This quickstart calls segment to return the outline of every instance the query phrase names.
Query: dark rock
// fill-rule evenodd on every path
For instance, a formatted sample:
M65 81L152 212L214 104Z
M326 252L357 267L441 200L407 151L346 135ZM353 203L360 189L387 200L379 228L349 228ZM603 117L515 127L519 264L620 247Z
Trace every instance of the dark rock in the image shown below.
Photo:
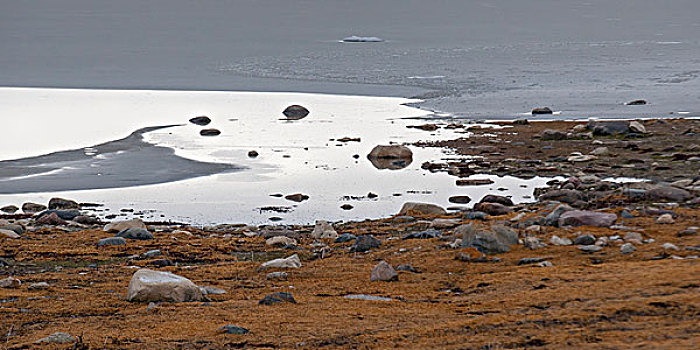
M442 232L435 230L428 230L426 231L410 233L402 238L403 240L412 239L428 239L437 238L442 236Z
M43 211L47 209L47 206L40 204L28 202L22 205L22 210L24 213L28 213L30 214L39 212Z
M498 203L507 206L513 206L514 204L510 198L503 196L490 194L483 197L480 201L480 203Z
M456 185L459 186L476 186L493 184L494 182L493 180L489 179L458 179L460 180L456 180Z
M13 214L19 210L19 209L17 206L13 205L8 205L1 208L0 207L0 211L5 212L3 213Z
M142 228L128 228L123 230L116 234L116 237L121 237L126 239L143 240L149 240L154 238L153 234L147 230Z
M687 228L689 229L685 229L678 232L677 236L680 237L689 236L693 236L698 234L698 229L694 228Z
M221 134L221 131L217 129L209 128L211 129L203 129L200 131L200 135L203 136L217 136Z
M65 221L58 217L58 215L54 212L51 213L46 215L44 215L35 220L36 223L42 225L65 225L66 223Z
M349 251L354 252L365 252L371 250L369 249L380 247L381 243L378 239L370 235L363 235L356 238L355 242Z
M633 105L646 105L647 103L648 102L642 99L638 99L640 100L634 100L626 103L626 105L630 106Z
M490 215L495 216L504 215L513 211L509 208L502 204L496 203L479 203L474 206L474 210L484 212Z
M253 150L249 151L247 155L249 155L247 156L251 158L255 158L260 154L257 151Z
M445 209L437 205L428 203L407 202L403 204L398 215L404 215L425 216L446 215L447 213Z
M559 219L559 226L576 226L583 225L605 227L609 227L613 225L617 219L617 215L612 213L605 213L590 211L585 211L576 210L572 211L568 211L562 214Z
M468 196L464 195L459 195L461 196L452 196L448 198L448 201L451 203L462 204L466 204L470 202L471 200L472 199Z
M629 127L628 122L624 121L591 121L587 123L586 128L592 131L594 136L623 135L629 133Z
M346 204L341 205L340 208L344 210L350 210L354 208L352 205L346 203Z
M463 218L466 220L486 220L488 214L484 212L480 211L470 211L464 213Z
M190 123L201 126L205 126L211 123L211 119L205 116L200 116L189 119L189 121Z
M583 195L579 190L564 189L560 190L551 190L545 193L540 195L538 198L539 201L545 201L550 200L557 201L570 204L583 199Z
M378 145L373 148L367 157L375 168L380 169L398 170L406 167L412 163L413 157L412 159L413 153L407 146L393 145Z
M61 198L52 198L49 202L48 208L51 209L59 209L63 210L68 209L78 209L79 211L80 207L79 204L75 201L67 199Z
M175 265L170 259L164 258L166 259L160 259L154 260L149 263L149 265L157 267L162 267L173 266Z
M286 195L284 198L291 201L297 202L301 202L309 199L309 196L304 194L298 193L294 194Z
M563 140L567 139L567 133L562 131L555 130L549 129L547 129L542 132L540 136L542 140Z
M0 225L0 229L12 231L19 235L21 235L25 233L25 229L22 225L18 224L3 224L5 225Z
M100 219L96 217L92 216L81 215L74 217L73 221L80 224L87 225L95 225L100 224L102 223Z
M517 119L513 121L513 125L529 125L529 121L526 119Z
M308 109L302 106L298 105L292 105L290 106L289 106L282 112L285 117L290 120L298 120L306 117L310 113Z
M222 333L234 335L241 335L248 334L249 330L245 328L235 325L226 325L218 329Z
M545 225L552 226L558 226L560 216L565 212L574 210L573 208L565 204L560 204L549 214L545 217Z
M266 296L261 300L259 301L259 305L269 305L287 303L291 303L295 304L297 303L291 293L283 292L278 292L276 293L270 294Z
M40 214L36 214L35 218L40 218L43 216L52 214L52 213L57 215L60 219L67 220L73 220L73 219L81 214L79 210L60 210L51 209L38 213Z
M473 247L485 254L495 254L504 253L510 251L510 248L508 244L502 241L497 233L486 231L478 231L472 224L459 226L455 231L456 234L462 234L462 247Z
M121 237L107 237L109 238L104 238L99 240L97 244L99 246L109 246L122 245L126 245L126 239L125 239Z
M356 239L358 237L354 235L349 233L344 233L334 240L334 243L344 243L352 241Z
M415 273L420 273L420 271L409 264L401 264L396 267L396 270L399 271Z
M646 191L646 199L653 201L668 201L680 203L684 202L693 198L693 196L686 190L670 186L664 186L660 187L657 187Z
M595 244L596 238L592 235L588 234L584 234L579 236L574 239L573 243L576 245L591 245Z
M370 277L370 281L374 282L375 281L398 281L398 274L394 268L391 265L384 261L381 261L372 269Z
M518 265L526 265L539 263L544 261L547 259L540 257L536 257L534 258L522 258L518 261Z
M532 109L531 114L535 115L542 114L553 114L553 111L548 107L540 107Z
M367 194L367 198L372 199L377 198L378 196L378 195L372 192L370 192Z

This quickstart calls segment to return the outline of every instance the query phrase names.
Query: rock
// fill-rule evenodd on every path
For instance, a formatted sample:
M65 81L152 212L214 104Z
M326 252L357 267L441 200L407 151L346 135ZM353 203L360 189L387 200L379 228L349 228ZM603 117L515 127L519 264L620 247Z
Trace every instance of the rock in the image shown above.
M617 219L617 215L613 213L605 213L590 211L583 211L576 210L564 212L559 219L559 226L576 226L583 225L603 227L609 227L614 224Z
M70 334L63 332L56 332L44 338L38 340L34 343L40 344L38 343L70 343L75 342L75 338L70 335Z
M689 227L689 228L679 231L677 235L678 237L693 236L698 234L698 230L700 230L696 227Z
M40 225L53 225L51 226L63 225L67 224L64 220L60 219L56 213L55 212L47 215L42 216L36 220L36 223Z
M30 290L45 290L51 287L50 286L47 282L37 282L29 285L28 288Z
M100 224L102 223L100 219L96 217L92 216L81 215L74 217L73 221L80 224L87 225L95 225Z
M218 295L227 294L226 290L219 288L208 286L204 287L199 287L203 295Z
M354 208L351 204L346 204L348 203L341 205L340 208L344 210L350 210Z
M288 273L286 272L271 272L266 275L266 279L271 280L286 281L288 277Z
M151 259L162 255L162 254L161 250L157 249L153 250L150 250L146 252L139 255L139 258L142 259Z
M292 255L286 258L275 259L270 261L268 261L262 264L262 267L273 268L299 268L303 266L297 254Z
M307 195L299 193L295 193L295 194L286 195L284 198L291 201L296 202L301 202L305 200L308 200L310 197Z
M510 251L510 247L506 242L502 241L500 235L489 231L477 231L473 225L469 224L460 226L455 230L455 234L462 234L462 247L473 247L485 254L495 254L504 253Z
M628 123L624 121L591 121L587 123L587 129L592 131L594 136L603 136L616 135L627 134L629 131Z
M488 214L484 212L478 211L471 211L464 213L463 219L467 220L486 220Z
M219 330L221 333L233 335L241 335L248 334L249 330L245 328L235 325L227 325L220 327Z
M629 127L630 131L634 133L645 134L647 133L646 129L644 126L644 125L637 121L631 121L629 125Z
M264 297L263 299L259 301L258 305L271 305L276 304L289 303L296 304L296 301L291 293L283 292L278 292L276 293L270 294Z
M668 201L680 203L684 202L693 198L690 192L686 191L686 190L670 186L661 186L646 191L645 195L648 200L655 201Z
M310 112L308 109L300 105L292 105L285 108L285 110L281 113L289 120L297 120L305 118Z
M282 228L266 228L260 232L260 236L266 239L278 236L282 236L291 238L296 239L301 239L302 235L298 232Z
M135 218L130 220L122 221L118 221L106 224L103 229L104 231L111 232L119 232L129 228L138 228L145 229L147 228L143 221L139 219Z
M514 204L510 198L503 196L490 194L485 196L480 200L480 203L496 203L501 204L507 206L513 206Z
M555 130L549 129L544 129L540 136L542 140L563 140L567 139L567 133L562 131Z
M457 180L456 181L456 185L459 186L477 186L493 184L494 182L493 180L489 179L459 179Z
M529 249L533 250L542 248L546 247L546 244L542 243L540 239L536 237L532 236L528 236L523 239L523 246Z
M636 249L634 245L630 243L624 243L620 248L620 252L623 254L630 254L637 250Z
M297 241L295 239L283 236L276 236L270 238L266 240L266 245L271 246L283 247L286 246L293 246L297 245Z
M503 225L495 225L491 226L491 231L493 231L501 241L507 244L511 245L518 244L519 240L518 239L518 234L512 229Z
M583 195L580 191L572 189L562 189L560 190L550 190L545 193L540 195L538 198L539 201L545 201L552 200L570 204L583 199Z
M16 289L20 287L22 283L20 280L13 277L6 277L8 278L1 279L0 282L0 288Z
M533 258L522 258L518 261L517 265L521 266L522 265L527 265L539 263L545 261L545 258L539 257L535 257Z
M608 148L606 147L599 147L595 149L589 154L591 154L597 156L606 156L610 155L610 152Z
M550 261L546 261L546 260L541 262L537 264L536 265L536 266L541 267L550 267L555 266Z
M576 245L594 245L596 241L596 238L592 235L588 234L584 234L579 236L574 239L573 243Z
M545 225L552 226L558 226L559 219L562 214L568 211L572 211L575 210L571 207L565 204L560 204L550 213L545 217Z
M671 224L675 223L675 220L674 220L672 215L670 214L663 214L657 218L656 222L660 224Z
M425 216L446 215L447 211L443 208L439 206L434 204L413 202L407 202L403 204L401 209L397 215L402 216L408 215L417 216Z
M504 215L513 211L509 208L502 204L496 203L486 203L478 203L474 206L474 210L479 211L485 212L489 215L495 216Z
M46 215L55 214L59 218L63 220L73 220L81 214L79 210L62 210L50 209L41 212L35 215L35 219L38 219Z
M390 298L370 295L360 294L354 294L350 295L345 295L344 298L347 299L355 300L372 301L394 301Z
M560 246L565 246L572 245L573 243L570 239L566 238L561 238L555 235L550 238L550 244Z
M80 207L79 204L75 201L67 199L56 197L58 198L52 198L49 202L48 209L56 209L60 210L73 209L78 209L79 211Z
M194 117L190 119L189 120L190 123L201 126L205 126L211 123L211 119L209 117L205 116L197 116L199 117Z
M248 157L253 158L255 158L259 156L259 153L257 152L258 151L252 150L247 153Z
M626 105L630 106L635 105L646 105L647 103L646 101L642 99L637 99L639 100L634 100L626 103Z
M577 133L582 133L586 131L586 129L585 125L581 124L577 124L572 128L572 132Z
M532 109L531 114L535 115L548 114L553 114L553 111L548 107L540 107Z
M415 273L419 273L419 270L415 268L409 264L401 264L396 267L396 270L399 271Z
M665 243L662 245L662 249L665 250L673 250L677 251L680 250L677 246L671 243Z
M589 155L573 154L567 158L567 161L575 163L578 162L586 162L598 159L595 155Z
M410 233L402 238L403 240L412 239L428 239L437 238L442 236L442 232L432 229L434 230L430 230L419 232Z
M315 239L334 239L338 238L338 234L332 226L331 224L326 221L322 220L317 220L312 235Z
M470 202L471 200L472 199L468 196L464 195L461 195L457 196L452 196L448 198L448 201L451 203L462 204L466 204Z
M128 287L127 296L127 300L131 302L174 302L201 301L203 298L201 291L192 281L184 277L167 272L156 271L147 269L139 269L133 275Z
M624 237L625 242L626 241L630 241L635 240L640 242L643 241L643 238L641 234L636 232L627 232Z
M528 125L530 124L528 120L526 119L515 119L512 124L515 125Z
M162 267L173 266L175 265L170 259L164 258L166 259L157 259L150 262L149 265L157 267Z
M122 245L126 245L127 243L126 239L122 237L110 237L108 238L104 238L99 240L97 244L99 246L105 246Z
M355 35L342 39L342 42L353 43L364 43L371 42L369 43L383 42L384 40L380 38L376 37L368 37L354 36Z
M437 218L439 219L434 219L429 226L435 229L445 229L454 227L459 225L460 224L460 220L456 219L445 219Z
M47 209L47 206L40 204L28 202L22 205L22 211L25 213L31 214L43 211Z
M598 252L602 250L603 248L599 246L595 245L582 245L584 246L579 246L578 249L584 252L591 253Z
M334 240L334 243L344 243L349 242L356 239L357 238L355 235L348 233L344 233Z
M211 128L207 129L204 129L200 130L200 135L203 136L217 136L221 134L221 131L217 129Z
M117 233L115 237L121 237L126 239L141 240L149 240L154 238L153 234L147 230L142 228L127 228Z
M0 207L0 211L5 212L3 213L13 214L19 210L19 209L17 206L13 205L8 205L1 208Z
M367 157L376 169L385 169L396 170L405 168L412 163L413 157L412 159L413 153L407 146L393 145L376 145L367 156Z
M4 229L0 229L0 237L5 237L15 239L22 237L15 232L15 231Z
M371 272L370 281L398 281L398 274L392 266L385 261L381 261L373 268Z
M365 252L370 250L370 249L379 247L382 243L377 239L370 235L363 235L356 238L355 242L350 249L351 252Z

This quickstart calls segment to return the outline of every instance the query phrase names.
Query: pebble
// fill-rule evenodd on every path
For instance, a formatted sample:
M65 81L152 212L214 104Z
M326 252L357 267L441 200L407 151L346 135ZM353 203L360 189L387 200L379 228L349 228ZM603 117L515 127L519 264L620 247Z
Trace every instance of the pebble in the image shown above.
M536 265L536 266L541 267L552 267L553 265L554 264L549 261L543 261L537 264Z
M354 294L350 295L345 295L344 298L347 299L355 300L374 301L394 301L390 298L370 295L360 294Z
M100 239L97 244L98 246L119 245L126 245L127 243L126 239L122 237L107 237L109 238Z
M630 254L637 250L636 249L634 245L630 243L624 243L620 248L620 252L623 254Z
M593 235L588 234L582 235L581 235L575 238L572 244L586 246L590 245L594 245L596 241L596 239Z
M276 293L270 294L266 296L261 300L259 301L258 305L269 305L285 303L291 303L295 304L297 303L292 294L287 292L278 292Z
M680 249L677 246L671 243L665 243L662 245L662 249L667 250L674 250L678 251Z
M535 257L533 258L522 258L518 261L517 265L526 265L539 263L545 261L545 258L539 257Z
M659 216L656 222L660 224L671 224L675 223L675 221L672 216L671 214L664 214L660 216Z
M566 238L561 238L555 235L550 238L550 243L553 245L561 246L565 246L572 245L573 243L570 239Z
M286 272L271 272L266 275L266 278L269 280L275 280L282 281L286 281L288 277L288 273Z
M30 285L28 287L29 290L44 290L49 288L51 286L46 282L38 282Z
M530 237L525 237L523 240L523 245L527 248L533 250L542 248L546 246L546 244L542 243L539 238L532 236L528 236Z
M245 328L235 325L225 325L218 329L222 332L222 333L236 335L243 335L249 333L249 330Z
M599 246L595 245L581 245L583 246L579 246L578 249L584 252L591 253L598 252L602 250L603 248Z
M634 232L627 232L624 237L624 239L625 241L636 240L641 242L643 239L642 235L640 233Z

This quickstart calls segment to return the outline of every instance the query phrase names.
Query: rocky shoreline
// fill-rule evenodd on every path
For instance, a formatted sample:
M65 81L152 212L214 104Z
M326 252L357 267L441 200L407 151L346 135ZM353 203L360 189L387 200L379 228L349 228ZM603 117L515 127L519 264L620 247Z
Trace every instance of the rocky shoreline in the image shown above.
M459 124L435 124L435 128L463 128L471 137L416 146L450 148L463 159L447 162L426 162L423 169L449 173L466 186L483 186L469 177L474 174L563 177L536 191L536 202L521 205L496 192L475 200L474 208L449 211L431 203L408 203L393 217L366 221L330 223L321 219L314 225L264 225L226 224L204 227L133 220L103 223L84 210L94 204L56 198L46 205L25 203L20 214L1 215L0 228L3 252L0 258L0 316L7 349L42 347L81 349L98 348L444 348L477 349L504 348L627 348L632 345L647 348L696 348L699 336L697 325L700 285L700 121L676 119L605 123L520 121L499 124L502 128L475 128ZM610 179L629 176L649 182L622 183ZM2 208L12 214L21 208ZM472 202L463 196L457 203Z

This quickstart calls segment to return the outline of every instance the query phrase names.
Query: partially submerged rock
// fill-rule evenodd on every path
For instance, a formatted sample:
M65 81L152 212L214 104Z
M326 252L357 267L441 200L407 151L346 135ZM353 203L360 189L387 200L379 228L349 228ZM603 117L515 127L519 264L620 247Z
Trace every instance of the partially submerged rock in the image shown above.
M49 202L48 209L60 209L64 210L69 209L80 209L80 206L76 201L68 199L61 198L55 197L57 198L51 198Z
M405 202L397 215L402 216L408 215L417 216L423 216L446 215L447 211L443 208L437 205L428 203L410 202Z
M167 272L156 271L147 269L140 269L133 275L128 287L127 300L133 302L174 302L201 301L203 298L201 291L192 281L184 277Z
M549 114L553 114L553 111L548 107L539 107L532 109L531 114L536 115Z
M310 113L308 109L300 105L293 105L289 106L282 112L285 117L289 120L297 120L305 118Z
M378 145L373 148L367 157L376 169L385 169L396 170L405 168L412 163L413 157L412 159L413 153L408 147L399 145Z
M197 116L199 117L194 117L190 119L189 120L190 123L201 126L205 126L211 123L211 119L209 117L205 116Z

